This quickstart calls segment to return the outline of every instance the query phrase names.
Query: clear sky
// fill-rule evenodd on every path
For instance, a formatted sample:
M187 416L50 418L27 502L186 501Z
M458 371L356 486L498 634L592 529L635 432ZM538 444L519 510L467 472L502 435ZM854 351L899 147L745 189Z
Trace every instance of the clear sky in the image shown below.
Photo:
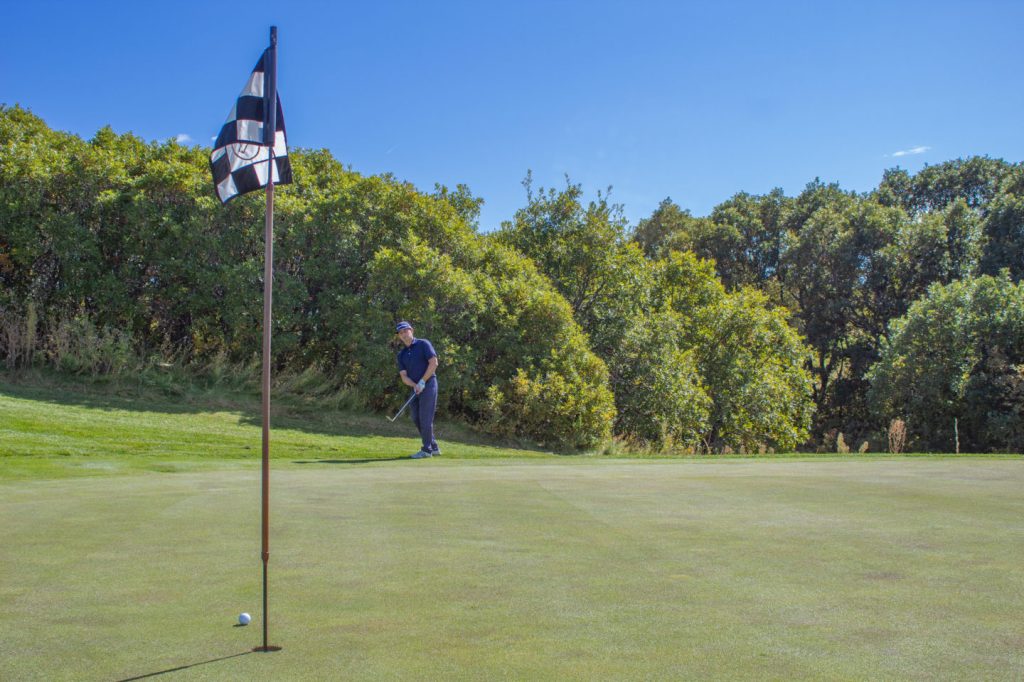
M884 169L898 165L910 170L975 153L1024 161L1024 1L751 2L569 1L257 2L72 2L1 0L6 31L0 46L0 102L28 107L53 127L90 138L104 124L152 140L178 138L190 144L210 145L267 41L269 25L279 26L279 84L291 146L329 149L338 160L364 174L388 172L423 189L464 183L485 200L480 228L492 230L526 203L521 180L531 168L537 185L563 187L566 173L592 197L609 186L632 223L650 214L665 196L699 216L738 191L762 193L779 186L792 195L816 177L862 192L877 185Z

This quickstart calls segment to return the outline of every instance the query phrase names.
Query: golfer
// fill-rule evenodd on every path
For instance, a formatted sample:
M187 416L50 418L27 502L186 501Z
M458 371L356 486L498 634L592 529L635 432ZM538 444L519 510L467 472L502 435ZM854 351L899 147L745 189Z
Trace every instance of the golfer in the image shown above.
M411 417L421 436L422 444L421 450L411 456L415 459L427 458L441 454L433 433L433 424L436 407L438 386L436 376L438 357L430 341L415 338L413 325L406 321L400 321L396 327L396 331L404 347L397 355L399 374L403 383L412 388L416 394L409 407Z

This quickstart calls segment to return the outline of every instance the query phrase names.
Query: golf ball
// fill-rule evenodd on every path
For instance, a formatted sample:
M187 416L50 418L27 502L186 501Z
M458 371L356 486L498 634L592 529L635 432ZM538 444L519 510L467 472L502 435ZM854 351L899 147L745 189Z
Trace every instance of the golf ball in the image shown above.
M246 613L241 613L238 618L239 624L243 625L247 625L251 622L251 618L250 614Z

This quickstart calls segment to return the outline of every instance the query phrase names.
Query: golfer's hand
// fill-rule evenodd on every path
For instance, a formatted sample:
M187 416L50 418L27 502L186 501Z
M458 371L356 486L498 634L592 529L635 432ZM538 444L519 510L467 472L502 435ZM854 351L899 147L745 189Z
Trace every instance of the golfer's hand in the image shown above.
M425 383L422 379L416 384L415 389L414 389L417 395L423 391L425 387Z

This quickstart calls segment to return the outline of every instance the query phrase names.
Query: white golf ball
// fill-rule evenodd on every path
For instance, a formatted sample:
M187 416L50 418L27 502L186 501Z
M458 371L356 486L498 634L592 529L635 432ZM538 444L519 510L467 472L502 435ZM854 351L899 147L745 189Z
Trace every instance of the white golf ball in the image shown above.
M243 625L247 625L251 622L251 618L250 614L246 613L241 613L238 618L239 624Z

